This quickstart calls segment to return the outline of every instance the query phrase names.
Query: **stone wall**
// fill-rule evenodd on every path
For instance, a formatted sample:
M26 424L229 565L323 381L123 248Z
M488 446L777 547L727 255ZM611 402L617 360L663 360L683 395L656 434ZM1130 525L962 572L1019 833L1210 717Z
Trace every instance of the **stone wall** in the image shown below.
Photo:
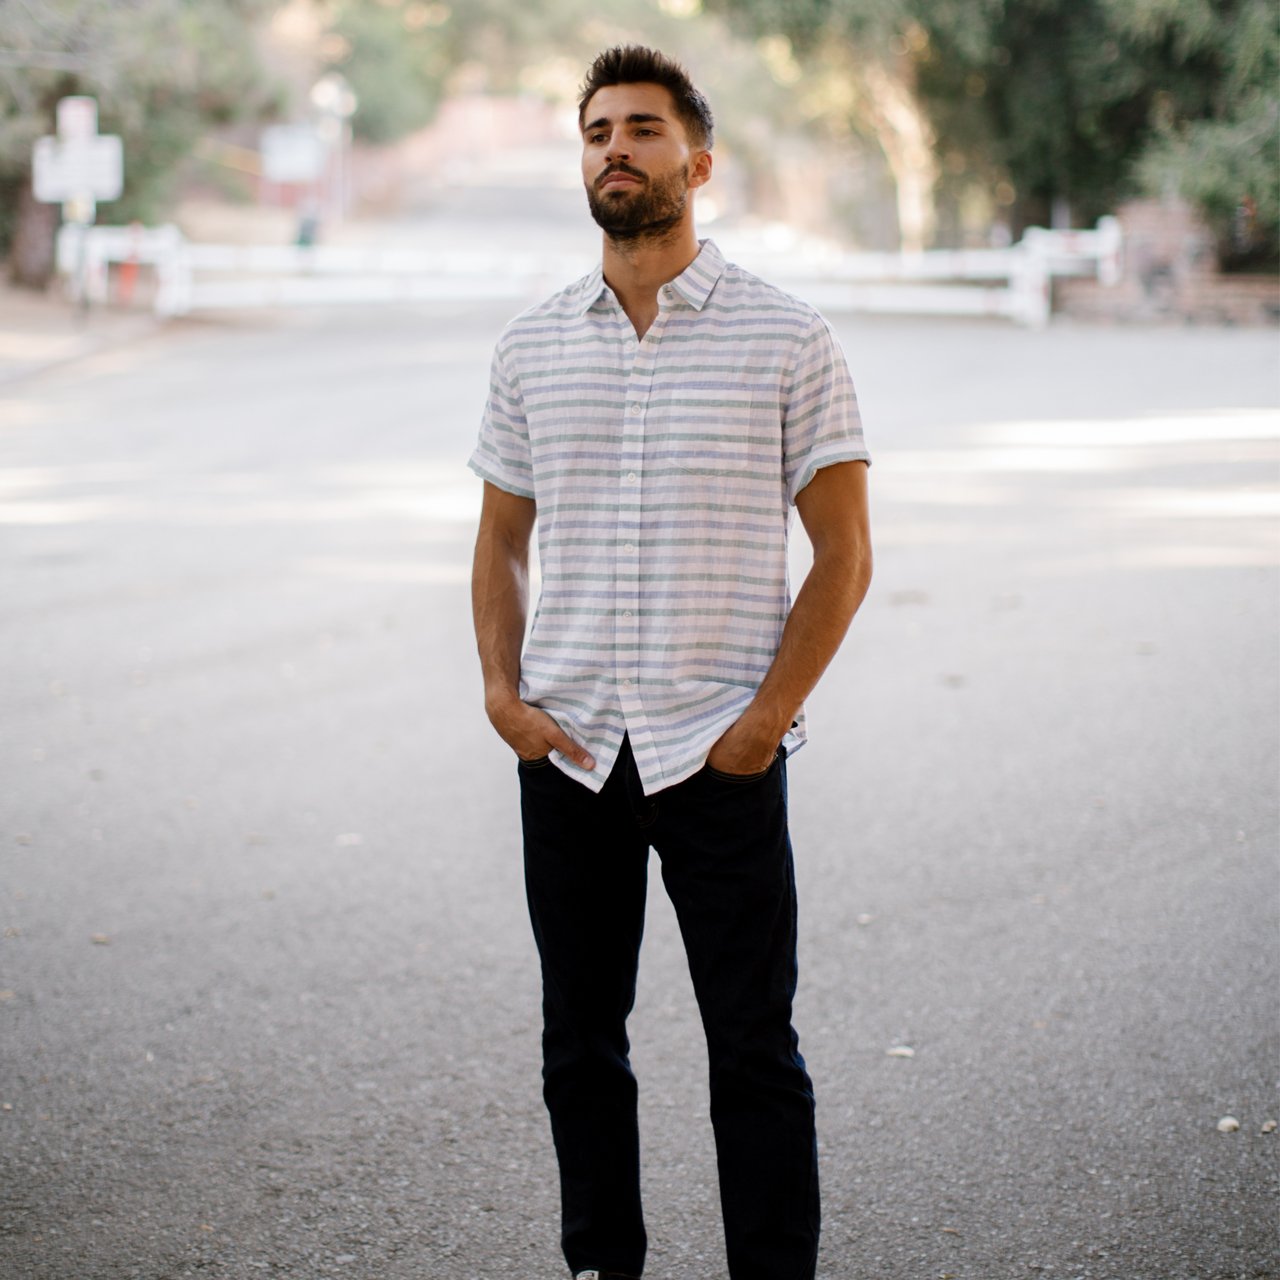
M1194 323L1228 325L1275 325L1280 322L1280 276L1224 274L1218 270L1213 238L1185 201L1152 199L1129 202L1117 211L1123 234L1121 281L1108 288L1091 279L1058 279L1054 286L1054 309L1057 314L1093 321Z

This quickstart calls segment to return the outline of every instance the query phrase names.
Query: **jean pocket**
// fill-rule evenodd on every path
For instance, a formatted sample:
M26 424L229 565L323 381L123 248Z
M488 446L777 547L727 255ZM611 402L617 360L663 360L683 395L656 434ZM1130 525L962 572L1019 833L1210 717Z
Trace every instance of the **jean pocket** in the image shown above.
M743 775L726 773L716 769L708 764L704 766L704 771L712 778L731 784L749 784L760 781L768 777L784 754L784 750L780 747L770 765L763 770L755 773Z

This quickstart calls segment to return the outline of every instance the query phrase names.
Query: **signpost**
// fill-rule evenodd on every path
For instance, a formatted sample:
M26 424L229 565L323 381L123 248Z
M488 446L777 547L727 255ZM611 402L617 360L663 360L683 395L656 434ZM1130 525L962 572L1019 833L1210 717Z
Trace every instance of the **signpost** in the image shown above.
M358 107L358 98L345 78L337 71L329 71L312 86L310 93L311 102L319 116L319 131L337 162L326 172L330 216L335 223L341 223L350 209L350 177L351 119Z
M40 202L61 204L65 223L80 228L81 245L84 230L95 221L97 203L119 199L123 189L123 149L119 135L101 135L97 132L98 108L96 99L86 96L71 96L59 100L56 110L56 135L37 139L33 154L33 195ZM74 283L77 300L87 301L88 295L84 278L84 257L82 252Z
M325 161L324 141L312 127L293 125L276 125L263 128L260 140L263 179L273 183L308 184L316 181L322 172Z
M119 199L123 188L123 160L122 139L117 135L100 135L97 131L97 101L90 97L77 96L64 98L57 104L57 134L37 139L33 156L33 184L35 198L42 202L62 204L66 221L88 225L94 221L97 202Z

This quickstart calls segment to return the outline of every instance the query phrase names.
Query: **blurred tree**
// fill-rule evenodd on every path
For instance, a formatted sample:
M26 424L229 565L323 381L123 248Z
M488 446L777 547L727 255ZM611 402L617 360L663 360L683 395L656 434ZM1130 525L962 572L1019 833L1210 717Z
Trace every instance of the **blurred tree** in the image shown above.
M764 39L781 36L791 44L804 72L797 90L809 101L812 119L821 120L837 112L848 118L837 125L853 127L879 144L896 182L899 230L904 249L921 250L934 239L940 146L933 101L925 90L925 76L941 42L972 64L980 59L1005 0L708 0L710 9L724 13Z
M1275 10L1271 0L1008 0L991 29L991 42L977 61L942 40L920 82L938 126L940 149L958 157L957 171L1009 182L1014 228L1046 221L1089 223L1138 190L1179 188L1217 229L1225 258L1229 258L1229 227L1240 204L1252 200L1274 235L1277 225L1277 150L1280 113Z
M358 0L339 0L329 7L328 33L321 47L327 64L341 69L360 103L352 122L355 135L375 144L393 141L428 123L436 111L456 51L451 9L444 4L410 3Z
M1271 0L1241 0L1230 4L1167 0L1133 11L1113 0L1118 21L1142 38L1171 40L1177 54L1200 71L1191 96L1181 79L1161 88L1155 102L1153 140L1140 157L1137 172L1146 189L1159 194L1173 189L1196 205L1216 235L1220 258L1228 267L1276 267L1280 259L1280 43L1277 37L1278 12Z
M782 34L793 43L809 84L844 77L846 93L825 93L825 106L846 107L882 146L899 186L899 218L904 245L913 247L929 237L939 191L954 198L977 188L1002 207L1015 233L1030 223L1088 223L1143 186L1180 189L1214 225L1227 261L1242 251L1274 253L1280 221L1280 181L1275 160L1280 139L1280 73L1274 0L886 0L707 0L756 35Z
M519 88L528 68L553 57L569 55L576 63L590 46L588 34L637 9L629 0L561 0L549 5L530 5L524 0L474 0L451 4L421 0L328 0L320 6L326 17L326 35L321 42L322 59L348 79L360 102L352 124L355 135L374 143L391 142L430 122L447 85L465 65L472 68L490 91L509 92Z
M1127 190L1133 162L1150 138L1151 104L1160 72L1150 50L1122 37L1109 18L1106 0L1011 0L991 16L984 48L956 47L948 33L939 33L921 77L921 90L938 125L939 149L948 160L951 190L976 182L994 195L1016 234L1028 225L1090 224Z
M573 44L589 14L601 7L582 0L562 0L553 6L529 6L521 0L478 0L452 5L424 0L331 0L322 7L326 17L326 34L321 43L322 60L347 78L360 103L352 124L356 136L373 143L390 143L430 122L448 83L463 63L472 62L483 67L488 86L499 91L514 89L525 66Z
M261 72L252 40L252 21L272 7L271 0L133 0L125 6L110 0L5 0L0 81L0 251L7 251L11 278L22 286L43 287L51 275L58 208L36 203L31 192L31 151L36 138L53 132L56 101L67 95L86 94L99 100L99 131L123 136L126 185L121 199L110 206L112 222L152 219L166 197L179 163L209 125L247 116L268 116L278 110L279 100Z
M765 54L751 41L734 36L721 18L702 14L699 0L558 0L554 4L529 5L526 0L471 0L453 5L423 0L328 0L325 34L318 44L323 61L348 79L360 102L352 122L355 135L373 142L389 142L427 122L446 90L478 90L499 94L523 94L567 104L573 100L591 57L612 43L644 42L675 51L699 68L699 77L722 109L719 136L736 154L751 177L758 177L775 167L777 130L795 122L787 89L767 70Z

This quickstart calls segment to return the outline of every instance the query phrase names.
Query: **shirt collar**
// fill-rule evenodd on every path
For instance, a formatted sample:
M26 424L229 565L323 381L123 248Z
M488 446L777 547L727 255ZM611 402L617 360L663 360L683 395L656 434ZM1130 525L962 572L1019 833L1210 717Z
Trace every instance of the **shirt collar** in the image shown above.
M710 238L700 241L700 253L682 273L669 283L691 307L700 312L724 271L726 262L717 245ZM579 283L578 314L584 314L599 300L607 288L600 264Z

